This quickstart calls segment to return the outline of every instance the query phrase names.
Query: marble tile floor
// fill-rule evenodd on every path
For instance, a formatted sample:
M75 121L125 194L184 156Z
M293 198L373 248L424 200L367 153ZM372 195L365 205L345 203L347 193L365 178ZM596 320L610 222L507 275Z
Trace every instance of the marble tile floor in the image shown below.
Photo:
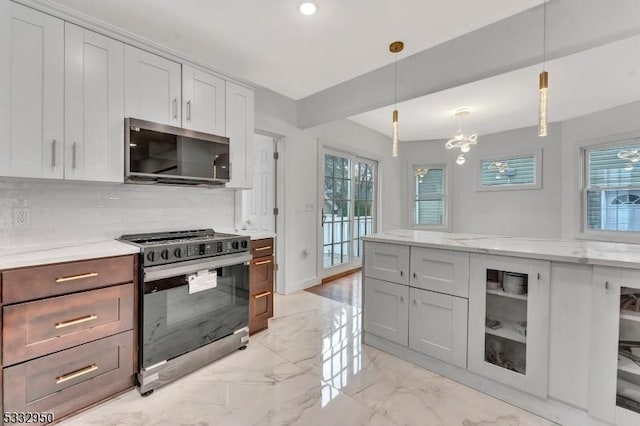
M300 292L289 296L277 296L275 302L276 316L270 322L269 329L252 337L247 349L232 354L143 398L134 390L61 423L65 426L116 425L152 426L163 425L179 426L311 425L336 426L360 425L381 426L408 425L433 426L524 426L553 425L550 422L465 386L360 343L362 326L359 308L306 292Z

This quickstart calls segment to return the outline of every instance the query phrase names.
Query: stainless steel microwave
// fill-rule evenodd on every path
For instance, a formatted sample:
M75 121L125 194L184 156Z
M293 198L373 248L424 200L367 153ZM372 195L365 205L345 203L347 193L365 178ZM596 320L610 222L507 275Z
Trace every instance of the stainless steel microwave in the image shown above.
M229 181L231 169L229 161L229 138L132 118L125 118L125 183L148 183L194 185L221 185Z

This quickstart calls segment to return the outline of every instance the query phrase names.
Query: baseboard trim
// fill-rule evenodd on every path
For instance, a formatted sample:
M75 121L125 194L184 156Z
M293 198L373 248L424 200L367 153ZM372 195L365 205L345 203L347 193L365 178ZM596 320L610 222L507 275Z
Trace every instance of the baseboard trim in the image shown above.
M321 283L320 279L317 277L311 277L311 278L287 285L286 285L284 294L287 295L295 293L306 289L312 287Z
M358 272L362 270L362 267L357 267L352 269L351 269L326 277L321 280L321 284L325 284L329 282L334 281L341 278L354 273Z

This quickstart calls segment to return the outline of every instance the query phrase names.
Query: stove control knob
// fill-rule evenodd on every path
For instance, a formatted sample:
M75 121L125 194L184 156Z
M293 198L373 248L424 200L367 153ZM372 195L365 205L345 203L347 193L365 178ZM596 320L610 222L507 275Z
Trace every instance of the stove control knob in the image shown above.
M239 247L239 242L237 241L233 241L231 245L232 245L232 249L237 250Z
M169 252L168 249L164 249L163 251L162 249L161 255L160 255L162 259L167 260L168 260L169 256Z
M149 251L146 256L147 260L151 262L154 262L155 258L155 252L151 251Z
M183 257L182 256L182 252L180 248L176 248L174 251L174 257L179 258Z
M246 249L248 246L248 242L247 240L243 240L241 243L241 247L244 249Z

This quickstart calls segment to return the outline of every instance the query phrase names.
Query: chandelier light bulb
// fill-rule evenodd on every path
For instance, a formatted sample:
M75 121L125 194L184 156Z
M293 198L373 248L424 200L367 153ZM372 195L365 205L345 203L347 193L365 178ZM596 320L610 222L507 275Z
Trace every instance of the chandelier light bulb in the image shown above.
M303 1L299 6L299 10L302 14L307 15L313 15L317 10L317 6L314 2L308 1Z
M470 151L470 147L469 144L463 144L460 149L462 153L466 153Z
M394 109L393 114L393 119L392 140L392 156L397 158L398 154L398 111Z
M466 161L466 160L463 154L459 154L456 158L456 163L459 165L463 165Z
M633 171L634 169L634 168L633 164L631 164L627 165L624 169L624 170L629 171Z

